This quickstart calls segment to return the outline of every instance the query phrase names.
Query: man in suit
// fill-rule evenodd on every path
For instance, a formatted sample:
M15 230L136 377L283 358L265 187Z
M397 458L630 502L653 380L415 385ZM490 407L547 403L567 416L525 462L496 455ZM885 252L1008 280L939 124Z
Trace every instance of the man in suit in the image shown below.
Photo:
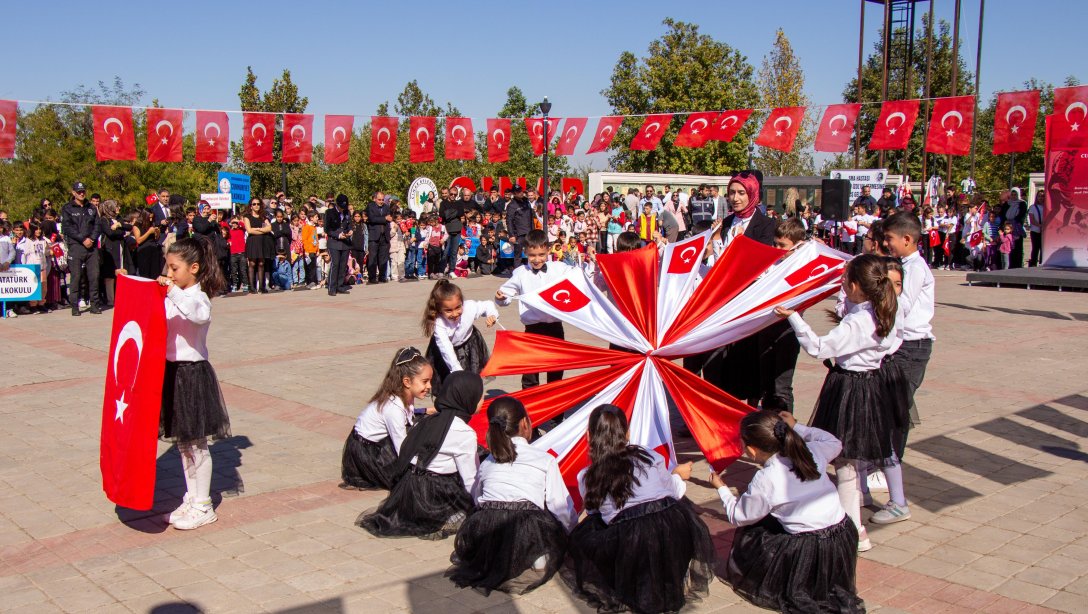
M334 296L338 293L349 293L350 287L345 284L348 254L351 249L351 216L348 210L348 197L342 193L336 197L335 205L327 210L325 214L325 230L327 237L327 247L330 258L328 276L326 280L329 295Z
M367 205L366 211L368 230L368 256L367 260L368 278L368 285L387 282L390 245L390 223L393 219L390 204L385 201L386 197L381 191L374 193L374 200Z
M167 188L163 187L158 189L157 200L151 211L153 219L153 225L159 227L160 231L156 243L161 245L165 240L171 220L170 203L170 193Z

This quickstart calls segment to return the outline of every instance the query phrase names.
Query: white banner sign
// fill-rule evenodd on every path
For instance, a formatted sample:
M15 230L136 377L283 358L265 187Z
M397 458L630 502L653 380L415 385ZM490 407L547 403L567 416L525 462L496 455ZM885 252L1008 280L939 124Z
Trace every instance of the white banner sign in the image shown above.
M200 199L208 202L211 207L215 209L219 209L232 210L232 202L231 195L228 191L227 193L221 193L201 194Z
M871 196L875 199L879 199L882 191L886 184L888 173L887 169L841 169L830 171L829 179L845 179L851 181L851 194L850 199L851 203L861 195L862 187L868 185L871 190Z
M418 218L423 209L423 203L429 193L434 192L437 198L438 189L436 185L431 179L424 177L419 177L412 182L408 191L406 204L415 213ZM437 207L437 200L435 204Z

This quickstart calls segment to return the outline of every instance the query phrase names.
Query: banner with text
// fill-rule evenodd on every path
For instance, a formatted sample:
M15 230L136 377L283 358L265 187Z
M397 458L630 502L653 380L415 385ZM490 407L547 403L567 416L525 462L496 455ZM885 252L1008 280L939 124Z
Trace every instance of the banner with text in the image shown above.
M829 179L845 179L851 181L851 192L850 199L851 203L861 195L862 189L866 185L870 186L872 198L879 199L888 175L887 169L840 169L830 171Z

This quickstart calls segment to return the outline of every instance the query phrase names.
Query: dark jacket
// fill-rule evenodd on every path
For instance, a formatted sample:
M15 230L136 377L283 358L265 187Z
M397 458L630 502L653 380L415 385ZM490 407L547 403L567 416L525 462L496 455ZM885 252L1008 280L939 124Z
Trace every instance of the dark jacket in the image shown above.
M355 223L354 220L349 223L353 233L350 239L350 244L352 249L358 251L368 251L368 224L364 222Z
M450 236L460 235L463 225L460 218L465 214L464 206L464 202L460 200L443 200L439 206L439 213L441 220Z
M346 207L342 210L335 206L331 206L326 210L324 222L328 249L332 251L346 251L350 250L350 237L340 238L340 233L347 233L351 228L351 216L348 212Z
M773 220L757 209L745 229L744 236L769 246L773 244L776 226ZM734 220L735 214L731 214L724 220L722 228L723 233L727 233Z
M513 237L525 237L533 227L532 221L533 213L527 200L524 200L516 198L507 205L507 223L509 235Z
M271 236L274 242L274 248L276 252L283 251L288 254L290 253L291 234L290 223L286 220L281 222L273 220L271 223Z
M79 244L89 237L96 244L100 234L97 222L97 212L88 202L81 206L71 201L62 208L61 215L61 226L67 245Z
M493 202L489 200L483 205L483 210L486 214L488 212L500 215L506 210L507 202L501 198L499 198Z
M217 222L212 222L206 217L198 215L193 219L192 228L194 234L205 236L209 239L214 241L216 235L219 234L219 226Z
M853 207L860 206L858 205L864 206L867 212L872 213L877 205L877 201L871 196L860 195L853 203Z
M368 241L373 242L389 242L389 222L385 217L391 215L391 210L390 206L383 203L377 203L372 201L367 206L366 210L368 230Z

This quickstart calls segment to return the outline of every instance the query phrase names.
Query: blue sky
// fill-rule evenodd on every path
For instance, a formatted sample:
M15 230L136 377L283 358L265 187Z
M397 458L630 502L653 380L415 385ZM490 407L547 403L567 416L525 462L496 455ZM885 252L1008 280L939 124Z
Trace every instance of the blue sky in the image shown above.
M700 24L701 31L736 47L756 68L773 43L776 29L782 27L793 43L807 77L806 89L814 105L839 102L844 85L856 73L859 0L790 0L754 2L580 2L520 3L498 2L242 2L131 3L101 2L12 3L6 10L5 46L9 57L0 70L0 99L58 99L59 92L119 76L127 83L138 83L166 107L238 109L237 93L248 65L252 65L262 88L287 67L318 118L327 112L371 116L381 101L393 101L408 80L415 79L440 104L450 101L466 115L480 119L495 115L511 85L518 85L530 100L550 97L554 116L597 116L610 111L599 91L607 85L616 59L624 49L642 56L649 42L663 34L662 19L668 17ZM1015 89L1030 76L1059 84L1068 74L1088 81L1078 39L1088 18L1088 2L1065 0L990 0L986 6L981 89L985 101L992 92ZM978 26L978 0L963 0L961 39L964 57L973 70ZM881 5L867 4L866 54L875 40L882 17ZM937 0L936 15L951 22L954 0ZM81 49L71 43L75 32L82 36ZM604 165L600 156L588 159Z

